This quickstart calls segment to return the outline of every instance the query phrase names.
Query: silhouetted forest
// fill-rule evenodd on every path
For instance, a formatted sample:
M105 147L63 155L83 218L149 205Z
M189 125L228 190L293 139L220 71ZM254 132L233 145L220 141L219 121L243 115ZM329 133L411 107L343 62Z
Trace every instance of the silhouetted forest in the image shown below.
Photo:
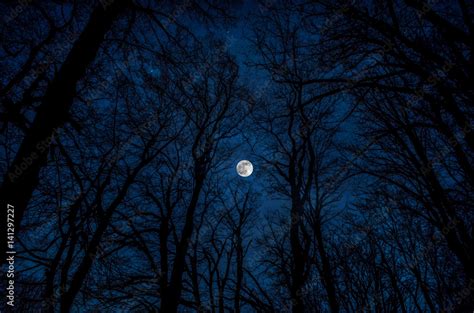
M1 229L1 312L210 312L214 313L279 312L404 312L473 312L474 308L474 6L473 0L415 0L215 1L211 0L155 1L140 0L58 1L12 0L0 3L0 171ZM246 178L238 176L234 167L242 158L253 162L254 173Z

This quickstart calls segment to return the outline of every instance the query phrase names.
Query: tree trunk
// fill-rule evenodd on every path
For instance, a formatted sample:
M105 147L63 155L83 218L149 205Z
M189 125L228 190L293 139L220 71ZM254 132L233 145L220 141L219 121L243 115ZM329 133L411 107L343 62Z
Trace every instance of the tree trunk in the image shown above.
M339 305L337 299L336 291L335 282L333 275L333 270L331 265L325 248L320 225L316 225L315 229L315 233L318 243L318 251L321 258L322 266L322 276L324 283L325 288L327 293L329 305L332 313L339 313Z
M176 250L176 255L174 261L170 282L163 295L161 301L161 312L172 313L177 311L181 295L182 283L182 277L185 265L185 259L187 252L187 250L192 233L194 224L194 214L199 198L200 193L203 186L204 178L204 173L198 173L196 177L196 182L190 203L187 209L185 224L181 238ZM196 168L200 168L198 164Z
M15 221L16 233L18 231L27 206L38 183L40 171L46 165L50 144L60 129L67 121L71 105L76 94L76 86L78 82L84 75L88 67L94 60L104 38L113 22L124 8L127 0L117 0L105 9L101 4L95 8L86 26L69 53L57 74L49 84L31 127L27 132L10 167L5 175L0 191L2 222L6 220L6 204L15 206ZM6 237L1 235L2 261L6 250Z
M300 209L296 204L292 210L292 214L290 230L290 243L293 260L293 266L291 275L292 277L290 294L292 299L292 313L299 313L304 312L304 308L303 301L304 297L302 293L304 282L304 277L305 259L303 253L303 248L301 247L299 235L299 220L300 216L299 213Z
M240 313L240 301L241 291L243 279L243 248L242 243L241 232L239 228L236 234L237 239L236 256L236 285L234 297L234 312L236 313Z

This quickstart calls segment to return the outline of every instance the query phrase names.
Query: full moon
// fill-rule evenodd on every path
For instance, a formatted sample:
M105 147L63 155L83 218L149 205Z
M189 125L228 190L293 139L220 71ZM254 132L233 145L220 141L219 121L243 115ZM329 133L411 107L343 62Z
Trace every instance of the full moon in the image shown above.
M242 177L247 177L251 175L253 171L253 166L251 162L247 160L242 160L240 161L239 161L236 167L236 170L239 176L240 175Z

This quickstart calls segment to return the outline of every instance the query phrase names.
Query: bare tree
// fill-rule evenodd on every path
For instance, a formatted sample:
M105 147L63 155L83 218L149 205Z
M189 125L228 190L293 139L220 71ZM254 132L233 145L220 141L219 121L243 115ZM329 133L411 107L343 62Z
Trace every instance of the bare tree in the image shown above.
M290 295L292 312L304 312L306 306L307 288L316 267L319 271L321 282L325 289L329 306L332 312L338 312L339 308L334 269L330 258L323 228L332 213L327 212L337 202L342 181L340 177L336 177L338 165L335 161L335 137L338 126L338 118L333 108L334 100L329 97L338 92L338 89L323 88L315 89L305 83L315 70L320 72L321 78L326 74L312 58L309 46L312 34L305 32L304 23L290 5L276 5L270 9L271 14L263 14L255 27L257 40L255 44L261 56L256 66L264 69L273 82L274 101L255 116L263 133L269 137L267 151L263 153L262 159L272 167L275 174L271 174L273 181L272 190L289 201L288 223L284 224L283 232L288 232L288 243L291 252L289 256L282 254L277 256L283 260L290 258L282 264L282 274Z
M421 0L365 1L264 2L246 4L235 16L251 11L237 28L251 32L245 54L223 38L238 31L229 25L228 3L209 1L159 2L122 0L96 3L46 1L21 4L19 15L13 2L0 4L3 16L0 32L1 87L0 92L0 166L4 170L0 199L16 207L16 256L15 291L21 299L15 308L19 312L86 310L152 312L471 312L474 288L473 159L472 61L474 5L467 1L427 2ZM248 151L256 172L246 179L231 174L235 160Z

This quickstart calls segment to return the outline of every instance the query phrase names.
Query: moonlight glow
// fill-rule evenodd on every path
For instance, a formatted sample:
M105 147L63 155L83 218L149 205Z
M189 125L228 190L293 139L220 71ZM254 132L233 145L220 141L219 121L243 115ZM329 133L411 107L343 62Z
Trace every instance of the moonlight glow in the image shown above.
M251 175L253 171L253 166L251 162L247 160L243 160L239 161L236 167L236 170L239 175L243 177L247 177Z

